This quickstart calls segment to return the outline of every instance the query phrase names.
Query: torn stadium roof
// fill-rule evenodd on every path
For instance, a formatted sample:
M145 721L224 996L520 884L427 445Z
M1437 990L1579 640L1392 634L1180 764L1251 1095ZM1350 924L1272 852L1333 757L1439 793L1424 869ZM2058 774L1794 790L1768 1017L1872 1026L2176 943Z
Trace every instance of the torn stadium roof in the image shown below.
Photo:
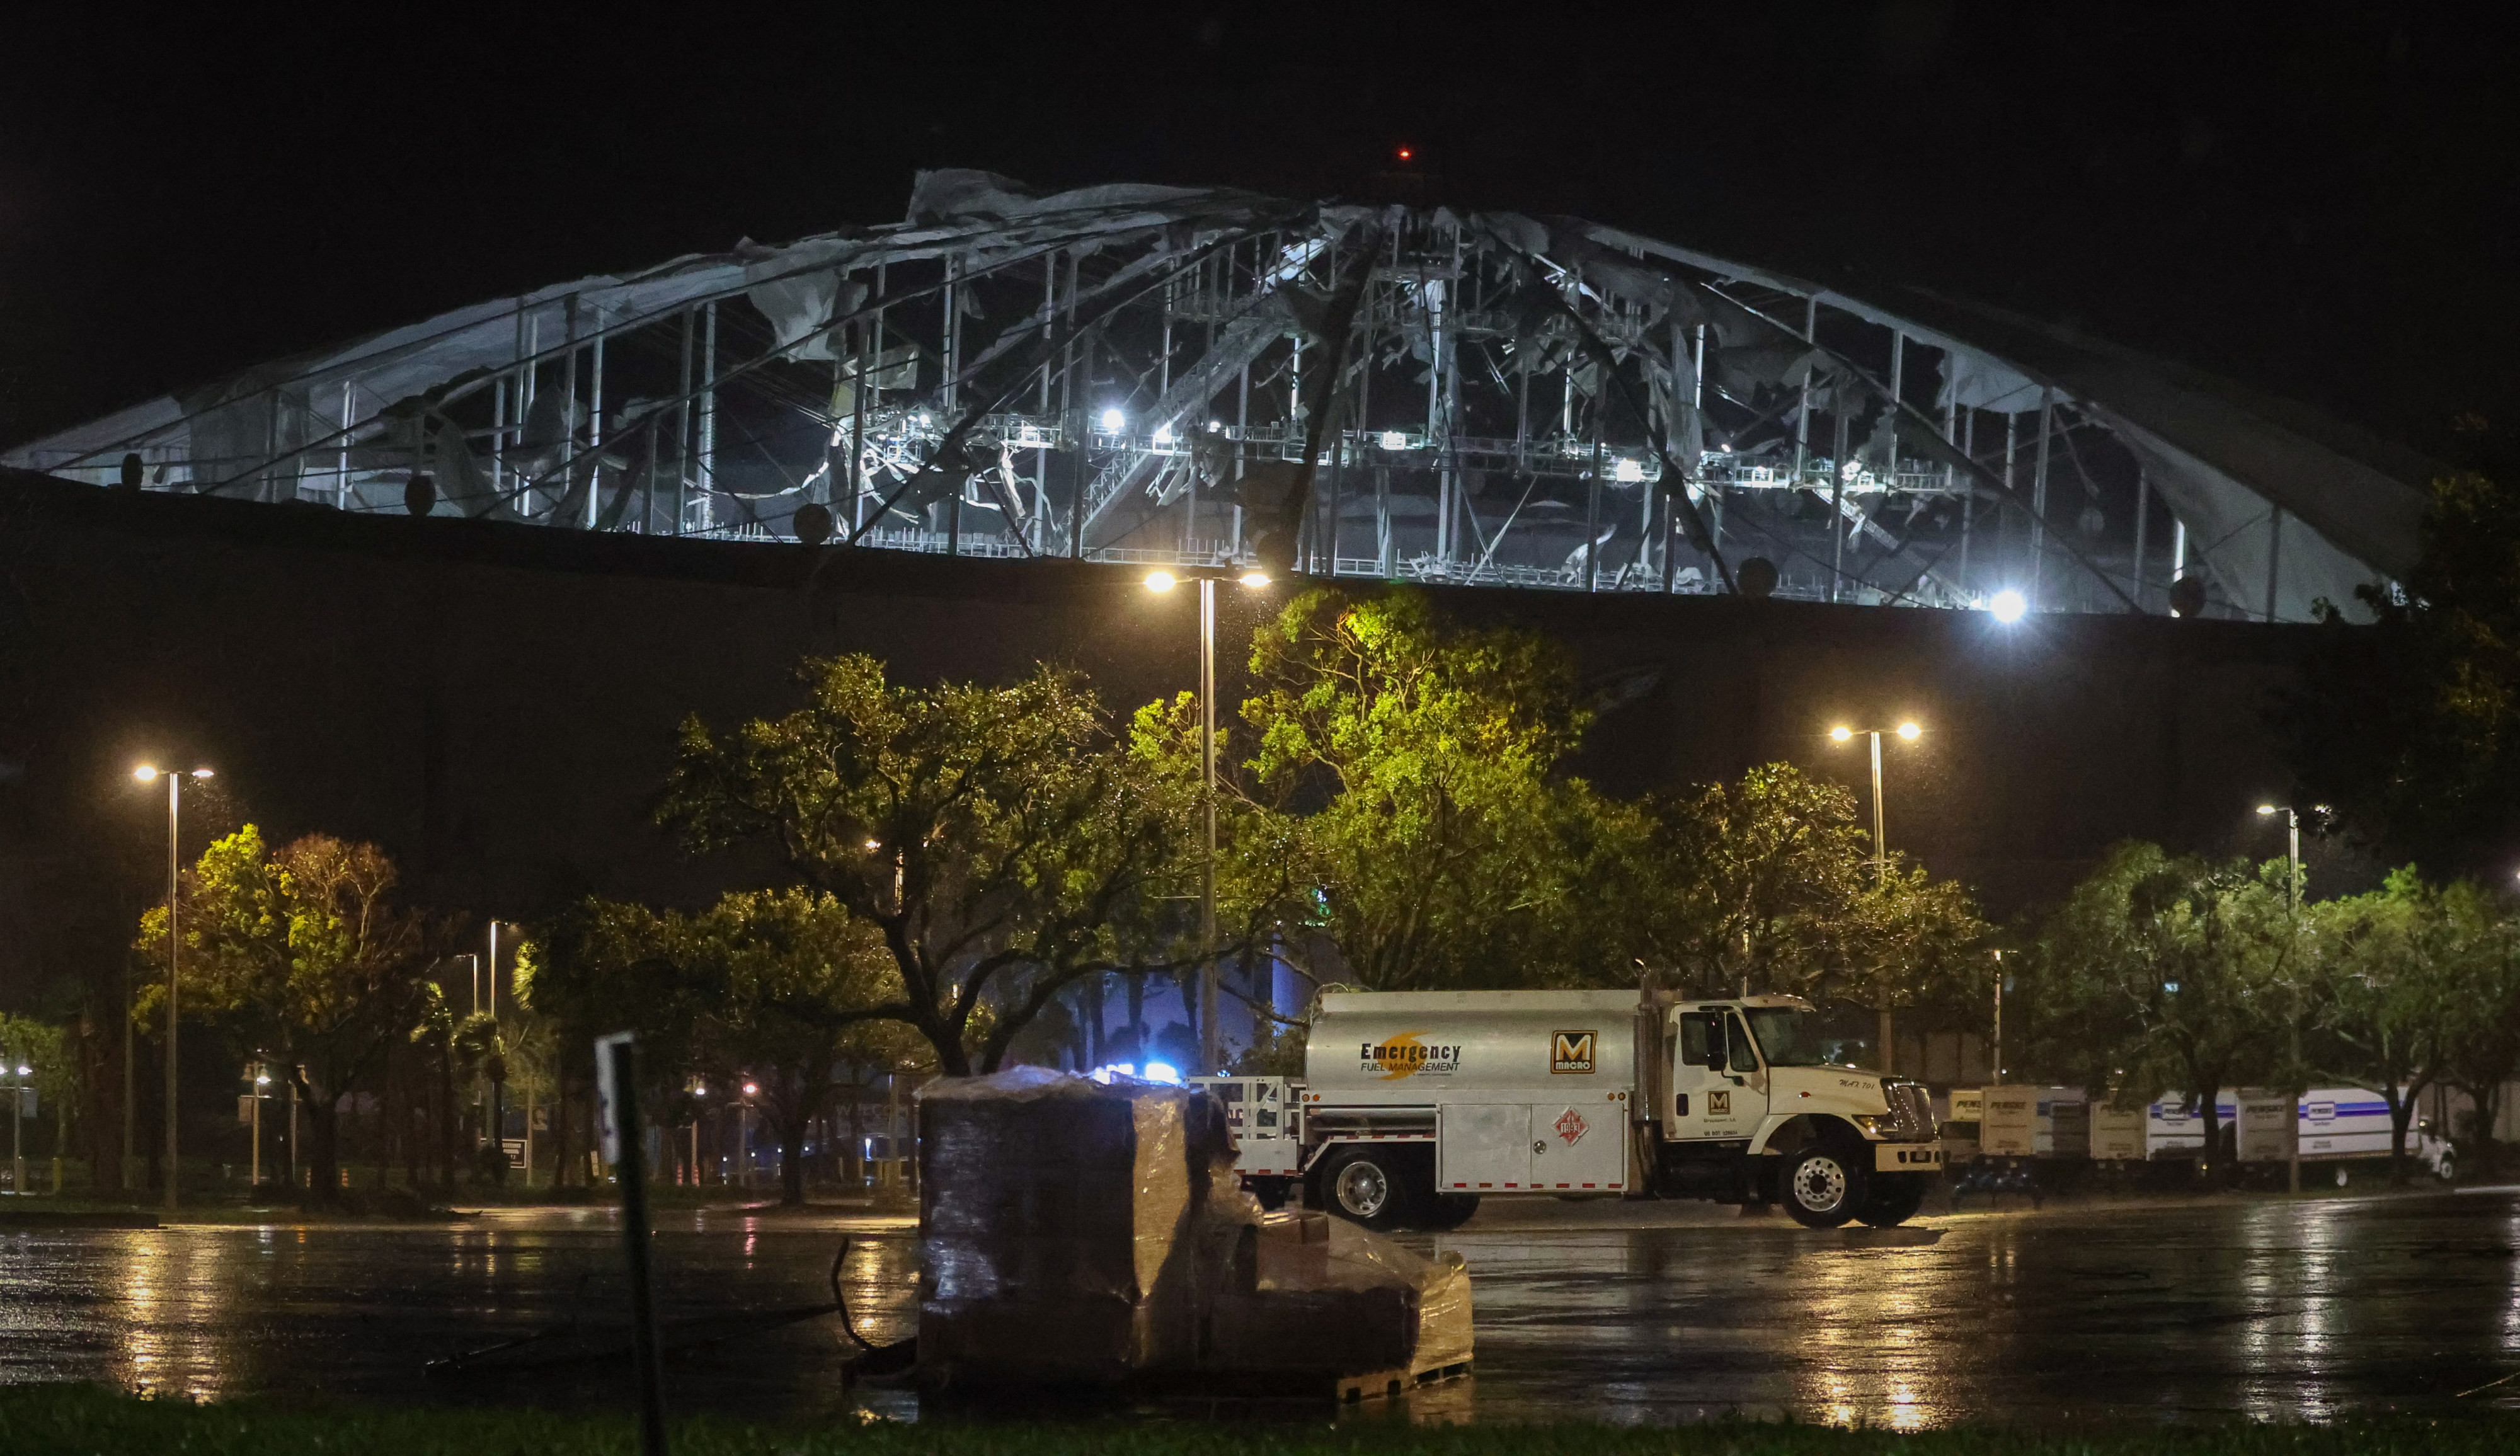
M578 279L254 369L15 448L0 463L109 485L135 469L144 487L397 514L414 508L573 528L1180 566L1264 561L1317 574L1596 591L1720 592L1753 557L1748 586L1808 599L1967 608L2015 589L2041 610L2162 611L2181 563L2206 585L2209 614L2295 621L2412 566L2432 462L2300 409L2136 353L1930 294L1874 300L1578 219L1286 201L1234 191L1113 184L1045 197L986 172L922 173L905 223L679 258L640 273Z

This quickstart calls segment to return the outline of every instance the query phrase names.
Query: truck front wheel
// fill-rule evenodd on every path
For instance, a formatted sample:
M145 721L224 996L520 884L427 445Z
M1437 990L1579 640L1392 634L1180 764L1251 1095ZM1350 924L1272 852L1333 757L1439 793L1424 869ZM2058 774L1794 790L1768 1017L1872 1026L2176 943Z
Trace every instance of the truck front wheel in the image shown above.
M1386 1230L1406 1225L1413 1203L1405 1160L1389 1156L1383 1149L1352 1147L1335 1154L1321 1177L1321 1189L1329 1210L1372 1229Z
M1789 1215L1804 1226L1819 1229L1840 1226L1854 1216L1868 1195L1863 1167L1843 1150L1826 1144L1806 1148L1787 1159L1781 1181L1782 1202Z
M1874 1175L1865 1202L1857 1208L1856 1217L1868 1226L1882 1228L1892 1227L1914 1215L1921 1206L1927 1190L1927 1181L1924 1176L1912 1173L1900 1173Z

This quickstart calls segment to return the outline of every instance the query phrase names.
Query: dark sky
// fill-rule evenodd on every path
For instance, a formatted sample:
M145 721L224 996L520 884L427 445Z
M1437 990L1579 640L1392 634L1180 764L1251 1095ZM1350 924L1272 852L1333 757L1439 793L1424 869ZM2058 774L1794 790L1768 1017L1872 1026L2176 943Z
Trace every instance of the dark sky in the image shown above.
M760 7L505 8L471 20L451 8L337 7L255 23L256 7L122 14L67 5L12 20L0 86L0 444L264 358L572 275L900 215L915 167L979 165L1053 187L1115 179L1228 183L1295 194L1368 193L1395 146L1411 145L1440 201L1580 213L1876 292L1909 281L1978 296L2187 360L2448 455L2520 425L2514 23L2410 6L1759 4L1709 7L1041 6L828 5L784 19Z

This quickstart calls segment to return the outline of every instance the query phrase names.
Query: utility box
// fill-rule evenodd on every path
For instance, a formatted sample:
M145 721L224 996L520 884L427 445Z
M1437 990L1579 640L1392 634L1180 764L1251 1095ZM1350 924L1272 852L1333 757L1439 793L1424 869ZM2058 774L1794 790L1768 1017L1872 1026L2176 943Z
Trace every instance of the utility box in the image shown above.
M2147 1158L2146 1112L2141 1106L2120 1110L2103 1101L2092 1105L2089 1112L2090 1129L2090 1155L2095 1161L2141 1161Z
M2090 1117L2086 1093L2070 1088L1994 1087L1984 1089L1980 1139L1982 1156L2032 1159L2085 1159L2090 1152Z

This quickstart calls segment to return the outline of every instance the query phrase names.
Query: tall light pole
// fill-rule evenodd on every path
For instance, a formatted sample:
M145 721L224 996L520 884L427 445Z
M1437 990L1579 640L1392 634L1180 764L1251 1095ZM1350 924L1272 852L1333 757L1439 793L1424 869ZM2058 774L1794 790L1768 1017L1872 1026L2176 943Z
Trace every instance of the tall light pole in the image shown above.
M1217 834L1214 663L1215 587L1228 573L1217 570L1190 570L1199 587L1199 649L1198 691L1201 744L1201 791L1204 840L1201 879L1200 947L1203 955L1199 995L1201 1075L1222 1071L1222 1044L1218 1026L1218 968L1216 963L1215 876ZM1155 594L1169 592L1181 578L1175 571L1155 570L1147 575L1145 585ZM1268 574L1256 569L1232 574L1243 586L1256 589L1269 585Z
M2297 902L2300 855L2299 812L2291 807L2262 804L2256 810L2264 818L2282 813L2288 823L2286 899L2288 934L2296 957L2298 953ZM2288 1050L2287 1080L2295 1084L2302 1080L2300 1034L2301 1003L2301 969L2296 960L2291 967L2291 1014L2287 1019ZM2287 1190L2294 1195L2301 1191L2299 1147L2300 1086L2294 1085L2288 1094L2287 1161ZM2324 813L2324 804L2315 808Z
M184 779L206 780L214 775L204 766L186 774L143 764L135 770L135 778L144 783L164 777L167 787L168 834L168 885L166 925L168 963L165 1028L164 1207L171 1212L179 1207L178 985L179 935L178 929L179 871L179 790Z
M1882 729L1856 730L1842 725L1830 729L1829 737L1834 743L1845 744L1860 734L1869 739L1875 884L1886 878L1887 866L1881 743ZM1894 1071L1893 1020L1885 987L1877 1011L1878 1062L1884 1074ZM1913 720L1900 722L1893 731L1901 740L1912 743L1920 737L1921 728Z

